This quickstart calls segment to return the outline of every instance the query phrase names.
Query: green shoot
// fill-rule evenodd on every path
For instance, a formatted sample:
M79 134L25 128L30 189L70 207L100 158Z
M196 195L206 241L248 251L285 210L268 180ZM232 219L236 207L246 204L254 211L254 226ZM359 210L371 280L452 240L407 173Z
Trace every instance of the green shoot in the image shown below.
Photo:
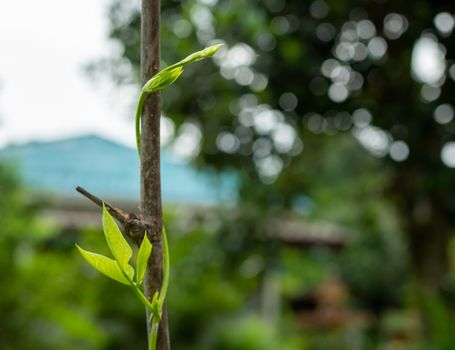
M219 45L214 45L192 54L180 61L163 69L156 74L143 86L138 102L135 119L136 141L137 149L140 156L140 140L140 123L142 112L146 97L152 93L164 89L176 81L183 71L183 66L212 56L217 52L222 45L218 44Z
M151 335L149 345L149 350L155 350L156 346L157 329L161 320L163 306L167 293L169 278L169 253L166 234L163 228L163 278L161 290L156 292L150 302L139 287L143 280L145 273L148 261L152 251L152 245L145 234L139 249L136 259L136 270L129 264L132 254L132 249L122 234L117 224L103 204L103 211L102 218L104 235L114 259L88 251L76 245L83 258L93 267L100 272L110 278L120 283L130 286L135 294L138 298L150 312L151 318Z

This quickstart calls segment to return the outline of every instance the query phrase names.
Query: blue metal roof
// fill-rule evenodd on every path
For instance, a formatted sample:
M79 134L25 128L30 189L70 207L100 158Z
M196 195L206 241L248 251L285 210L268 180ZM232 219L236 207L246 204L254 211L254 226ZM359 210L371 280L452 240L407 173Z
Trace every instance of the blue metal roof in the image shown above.
M0 150L0 158L9 160L16 164L26 185L33 190L67 196L78 196L73 189L78 185L103 198L139 201L139 162L136 150L124 146L97 136L91 135L50 142L34 142L23 145L12 145ZM234 174L226 173L219 175L213 172L199 171L187 164L175 159L169 151L165 150L161 152L162 195L164 202L210 205L235 201L237 197L237 182Z

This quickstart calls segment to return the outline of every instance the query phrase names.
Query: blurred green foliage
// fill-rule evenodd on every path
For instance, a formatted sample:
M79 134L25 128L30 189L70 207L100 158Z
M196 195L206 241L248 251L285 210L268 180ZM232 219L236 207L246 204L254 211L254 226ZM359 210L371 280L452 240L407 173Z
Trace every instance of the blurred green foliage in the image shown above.
M361 196L352 194L350 183L358 181L376 181L374 176L363 180L363 165L355 161L370 163L369 159L349 153L333 152L340 145L339 134L348 133L374 157L379 159L377 170L388 175L380 178L383 183L368 193L360 185L356 189L366 197L379 196L390 203L398 213L401 228L408 239L412 271L418 283L453 299L453 282L448 294L442 290L448 275L448 243L453 229L454 205L452 197L455 186L452 166L446 158L454 132L453 107L450 103L454 85L450 3L444 0L433 1L419 0L410 7L407 1L287 1L279 0L229 1L169 1L162 3L162 46L163 66L202 46L218 42L227 44L214 63L195 68L191 66L179 85L163 94L164 113L176 124L177 144L180 136L190 129L200 130L199 145L192 154L196 165L220 168L233 167L240 171L242 204L249 201L265 210L286 211L303 196L315 197L315 182L319 182L319 159L326 159L325 166L336 166L337 173L327 175L320 183L330 191L332 183L348 178L344 201L354 206ZM111 36L124 49L119 56L106 58L90 67L92 72L107 73L121 84L136 84L139 70L139 8L132 3L113 0L110 10ZM433 55L420 57L421 63L430 60L439 68L433 71L425 65L418 73L413 65L414 54L421 39L434 48Z
M163 1L162 55L164 65L199 47L218 42L227 44L212 66L208 64L202 69L190 69L182 83L163 95L164 112L177 126L177 141L190 124L200 130L200 147L193 155L195 164L219 168L234 167L240 171L242 205L261 207L260 212L273 210L275 214L288 210L301 196L308 196L326 213L336 201L332 186L343 180L346 192L341 194L342 207L354 206L368 198L375 198L389 205L398 217L393 220L406 236L409 247L411 271L418 284L435 291L454 305L454 276L449 270L448 244L453 231L455 206L453 201L454 171L448 156L455 124L452 100L454 85L452 8L449 1L415 1L411 7L407 1L329 1L317 0L308 2L273 0L239 1L189 1ZM113 0L110 13L112 38L124 48L120 56L107 59L94 66L100 71L106 70L120 83L136 84L139 67L139 12L134 3ZM349 134L368 151L369 157L347 146L341 134ZM365 176L364 166L374 161L376 157L378 176ZM328 202L317 201L319 184L327 189ZM426 56L416 57L421 42L426 42ZM334 152L337 147L345 147L343 152ZM423 68L415 68L417 59ZM365 206L365 216L371 210ZM326 160L322 169L321 158Z
M442 148L454 137L454 121L440 124L433 115L437 107L453 99L453 37L435 29L435 14L452 10L449 1L359 1L207 0L169 1L163 1L162 28L163 67L218 38L226 43L224 54L213 63L189 67L178 83L163 94L164 113L176 126L176 143L185 130L200 130L199 146L192 155L195 166L236 169L241 183L240 202L234 207L208 210L202 215L180 208L167 208L166 221L170 238L172 272L168 303L173 347L178 350L330 349L454 349L454 256L453 251L454 171L441 160ZM77 258L73 248L75 241L102 251L101 232L65 232L36 220L32 206L8 169L0 168L2 224L0 228L0 249L1 287L0 349L137 349L145 347L144 312L128 292L92 271ZM137 84L139 67L139 10L134 2L113 0L110 10L111 36L123 49L118 57L106 57L89 68L94 73L108 74L120 84ZM263 237L270 218L294 218L303 223L329 221L344 230L347 247L336 254L323 246L299 251ZM332 276L340 276L348 287L348 294L341 307L362 319L325 327L304 324L292 304L296 298L312 308L315 300L307 299ZM422 35L432 38L444 51L446 67L442 81L428 83L416 81L410 72L413 47ZM260 314L262 285L272 275L279 288L280 310L278 320L268 320ZM359 135L366 130L385 137L389 146L401 140L410 152L403 160L388 149L370 147ZM345 58L351 44L383 48L387 49L381 56L371 49L364 58ZM323 64L334 61L349 78L320 72ZM334 84L346 94L341 85L350 86L347 97L328 92ZM374 27L374 39L359 31ZM440 95L432 101L431 93Z
M281 247L276 241L272 246L263 239L256 223L259 213L252 208L247 216L240 208L208 209L201 213L192 213L191 209L175 207L166 209L167 229L170 237L172 273L168 300L173 347L182 350L203 349L331 349L336 343L342 348L354 348L357 343L365 344L357 349L369 349L366 330L362 327L352 326L333 329L307 329L299 324L287 301L299 296L310 293L335 273L342 273L352 290L353 307L362 309L385 308L399 305L402 270L399 265L403 263L399 235L387 235L374 234L374 220L358 224L363 216L358 213L344 216L348 223L359 226L359 231L352 233L353 244L337 255L332 254L325 248L316 248L305 251ZM108 254L101 230L86 231L64 231L36 218L25 192L16 182L12 172L4 175L3 183L8 184L4 199L16 205L5 212L5 223L10 221L16 224L3 232L0 253L3 271L12 271L2 275L2 285L9 285L1 292L2 316L0 327L6 331L0 340L1 349L106 349L143 348L146 344L143 308L128 289L114 283L95 271L79 257L74 247L76 242L104 254ZM278 321L269 321L260 315L263 277L271 268L280 286L282 313ZM385 338L370 340L371 344L383 343ZM376 273L378 264L384 269L383 274ZM391 257L397 253L398 267ZM373 206L385 207L372 199ZM324 213L313 213L316 219ZM332 217L340 215L335 209ZM394 216L384 213L386 219Z
M263 230L268 218L285 216L292 212L309 220L330 221L346 229L348 247L334 259L331 254L315 253L322 269L339 272L352 291L355 306L364 307L380 316L386 309L415 307L425 314L423 333L431 337L435 303L426 303L427 290L447 307L454 306L454 276L449 264L451 252L448 248L454 229L454 168L444 155L453 139L455 120L448 114L441 120L441 106L453 112L452 99L454 85L452 8L449 2L420 0L411 5L406 1L308 1L256 0L252 1L202 0L174 1L162 1L162 48L163 66L202 46L218 42L226 43L224 49L211 65L189 70L181 83L163 94L164 113L176 126L175 145L190 127L197 129L196 138L200 143L191 156L195 165L220 169L235 168L240 177L241 189L238 210L223 213L221 229L222 250L230 257L232 266L240 266L244 257L253 256L263 265L262 271L282 269L282 246L264 239ZM134 4L113 0L110 12L112 38L124 48L120 56L105 59L92 67L92 71L107 72L120 84L136 84L139 70L139 10ZM438 77L431 77L428 66L419 72L413 65L421 38L434 44L443 70ZM454 327L451 315L445 322ZM314 259L312 251L302 254Z

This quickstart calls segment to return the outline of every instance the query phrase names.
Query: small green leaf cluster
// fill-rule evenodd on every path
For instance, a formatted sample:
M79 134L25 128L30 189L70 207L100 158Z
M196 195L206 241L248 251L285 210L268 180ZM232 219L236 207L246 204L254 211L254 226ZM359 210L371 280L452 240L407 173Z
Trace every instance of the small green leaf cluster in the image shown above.
M222 45L221 44L217 44L191 54L182 60L161 70L156 74L143 86L138 102L135 119L136 135L136 140L138 152L140 153L140 121L145 100L146 97L150 94L161 90L167 87L176 81L183 72L183 66L212 56L217 52Z
M166 234L163 229L163 278L161 290L156 292L151 301L149 301L140 289L146 270L148 261L152 251L152 245L145 234L137 254L136 261L136 269L131 266L129 262L133 255L132 249L122 234L117 224L104 205L102 217L104 235L114 259L88 251L76 245L83 258L94 268L111 279L131 287L138 298L150 312L152 329L157 329L162 316L162 311L167 292L169 279L169 253ZM156 334L150 339L149 349L155 349L156 343Z

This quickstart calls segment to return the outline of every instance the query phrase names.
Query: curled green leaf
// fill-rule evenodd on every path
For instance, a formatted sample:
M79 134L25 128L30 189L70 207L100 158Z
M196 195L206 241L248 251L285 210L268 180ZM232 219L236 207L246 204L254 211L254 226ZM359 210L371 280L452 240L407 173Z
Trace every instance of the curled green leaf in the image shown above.
M164 69L165 70L170 70L174 69L178 67L181 67L190 63L204 59L213 56L219 49L222 45L223 44L216 44L191 54L182 60Z
M179 67L169 70L163 70L158 73L151 78L143 87L141 93L136 110L135 122L136 140L137 145L138 153L140 152L140 131L141 126L140 123L141 115L146 96L147 96L151 93L161 90L170 85L180 76L183 71L183 67Z
M136 110L135 123L136 143L139 156L140 156L140 151L141 145L140 141L141 125L140 119L141 121L142 112L146 97L151 93L164 89L176 81L183 71L183 66L193 62L198 61L213 56L223 44L216 44L191 54L182 60L165 68L156 74L143 86L138 102Z
M144 86L142 89L143 93L148 94L161 90L175 82L182 73L184 69L180 66L175 68L162 70L151 78Z

